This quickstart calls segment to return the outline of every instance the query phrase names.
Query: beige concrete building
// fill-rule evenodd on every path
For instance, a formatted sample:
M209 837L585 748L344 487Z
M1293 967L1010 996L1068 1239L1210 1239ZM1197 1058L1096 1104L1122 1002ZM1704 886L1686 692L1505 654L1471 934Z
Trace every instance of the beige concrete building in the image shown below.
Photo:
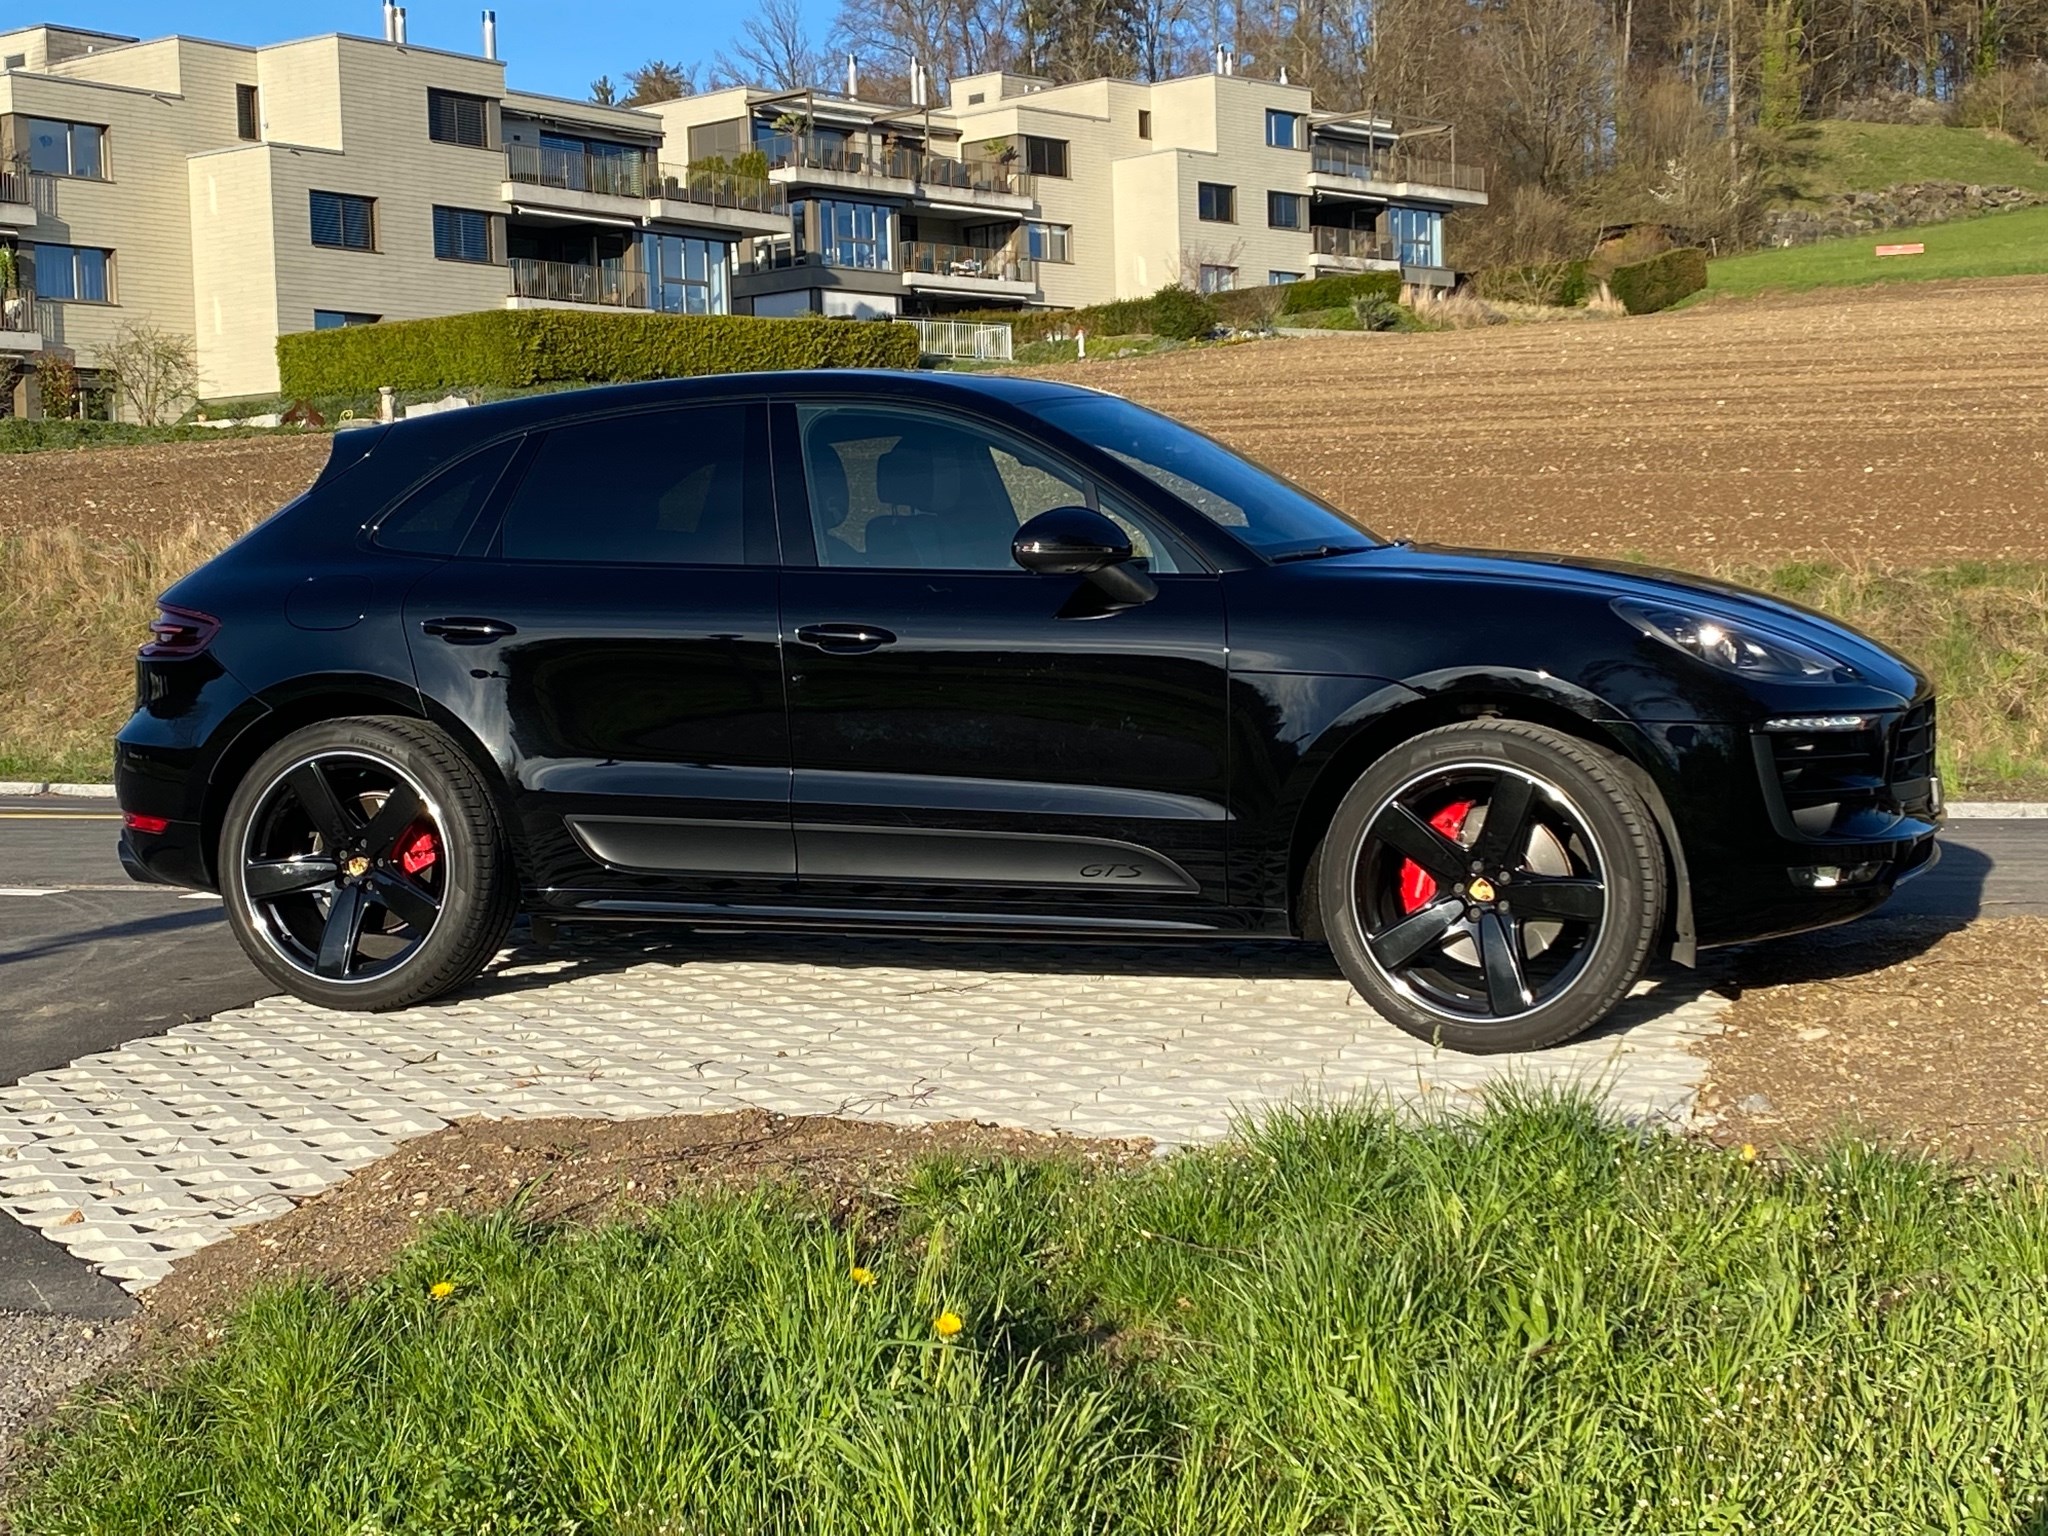
M207 399L275 393L277 335L307 329L510 307L584 307L694 313L929 315L993 307L1066 307L1147 293L1172 280L1217 289L1286 281L1333 270L1399 269L1418 282L1449 282L1440 226L1447 210L1484 201L1483 182L1442 129L1405 134L1381 119L1317 111L1303 88L1220 73L1151 85L1104 79L1063 86L1009 73L953 81L948 104L890 105L844 95L729 89L635 110L510 91L486 21L481 57L406 45L401 14L389 12L385 39L332 35L259 48L176 37L142 41L51 25L0 33L0 384L0 408L36 409L31 356L54 351L90 374L122 325L143 320L192 337Z

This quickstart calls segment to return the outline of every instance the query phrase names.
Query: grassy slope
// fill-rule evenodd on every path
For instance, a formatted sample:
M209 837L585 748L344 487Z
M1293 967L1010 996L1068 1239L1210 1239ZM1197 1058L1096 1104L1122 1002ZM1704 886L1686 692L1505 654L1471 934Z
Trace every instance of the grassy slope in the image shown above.
M2001 276L2048 272L2048 205L1918 228L1883 232L1786 249L1760 251L1709 262L1709 286L1701 298L1753 295L1767 291L1800 291L1829 286ZM1873 248L1879 243L1925 243L1926 255L1876 258Z
M692 1199L594 1234L534 1231L509 1218L442 1225L381 1281L346 1299L312 1284L253 1301L210 1358L159 1381L118 1387L62 1429L9 1510L20 1532L299 1533L832 1532L1084 1532L1465 1534L2034 1531L2048 1487L2048 1417L2037 1386L2048 1363L2048 1207L2038 1178L1975 1175L1852 1147L1777 1170L1679 1139L1607 1126L1574 1105L1533 1103L1415 1131L1355 1110L1281 1118L1238 1143L1127 1172L1089 1175L1076 1164L930 1164L868 1217L834 1215L798 1193ZM949 1342L935 1325L949 1310L965 1325Z
M2022 144L1976 129L1825 121L1807 126L1789 140L1781 174L1787 201L1812 203L1833 194L1855 191L1879 191L1905 182L1941 180L1988 185L2014 185L2048 193L2048 162Z

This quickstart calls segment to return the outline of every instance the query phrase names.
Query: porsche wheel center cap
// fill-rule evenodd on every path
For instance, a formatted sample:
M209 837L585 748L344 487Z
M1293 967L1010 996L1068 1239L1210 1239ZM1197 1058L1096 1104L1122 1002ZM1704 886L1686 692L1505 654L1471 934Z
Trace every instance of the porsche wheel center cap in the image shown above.
M345 873L352 878L362 878L370 871L370 862L366 857L356 856L347 860L344 866Z
M1484 877L1472 879L1468 889L1471 899L1483 903L1494 901L1496 893L1494 886Z

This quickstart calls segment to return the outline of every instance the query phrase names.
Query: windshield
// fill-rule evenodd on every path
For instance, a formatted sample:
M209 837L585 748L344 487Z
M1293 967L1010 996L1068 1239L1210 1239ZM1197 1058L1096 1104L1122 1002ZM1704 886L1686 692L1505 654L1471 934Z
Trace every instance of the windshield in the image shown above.
M1164 416L1112 395L1060 400L1036 409L1045 420L1124 462L1271 560L1365 549L1378 540L1315 497L1203 435Z

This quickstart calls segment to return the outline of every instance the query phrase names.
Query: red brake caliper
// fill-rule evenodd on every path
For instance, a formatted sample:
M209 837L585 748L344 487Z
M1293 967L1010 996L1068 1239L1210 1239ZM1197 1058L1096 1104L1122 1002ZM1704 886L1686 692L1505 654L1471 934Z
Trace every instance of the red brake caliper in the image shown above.
M1404 913L1412 913L1419 910L1435 898L1438 888L1435 879L1412 860L1404 860L1399 873L1401 905ZM1460 839L1466 819L1475 803L1469 802L1451 802L1430 819L1430 826L1455 842Z
M434 831L428 823L420 820L400 838L397 848L399 862L406 875L416 875L434 864L438 857L438 844Z

